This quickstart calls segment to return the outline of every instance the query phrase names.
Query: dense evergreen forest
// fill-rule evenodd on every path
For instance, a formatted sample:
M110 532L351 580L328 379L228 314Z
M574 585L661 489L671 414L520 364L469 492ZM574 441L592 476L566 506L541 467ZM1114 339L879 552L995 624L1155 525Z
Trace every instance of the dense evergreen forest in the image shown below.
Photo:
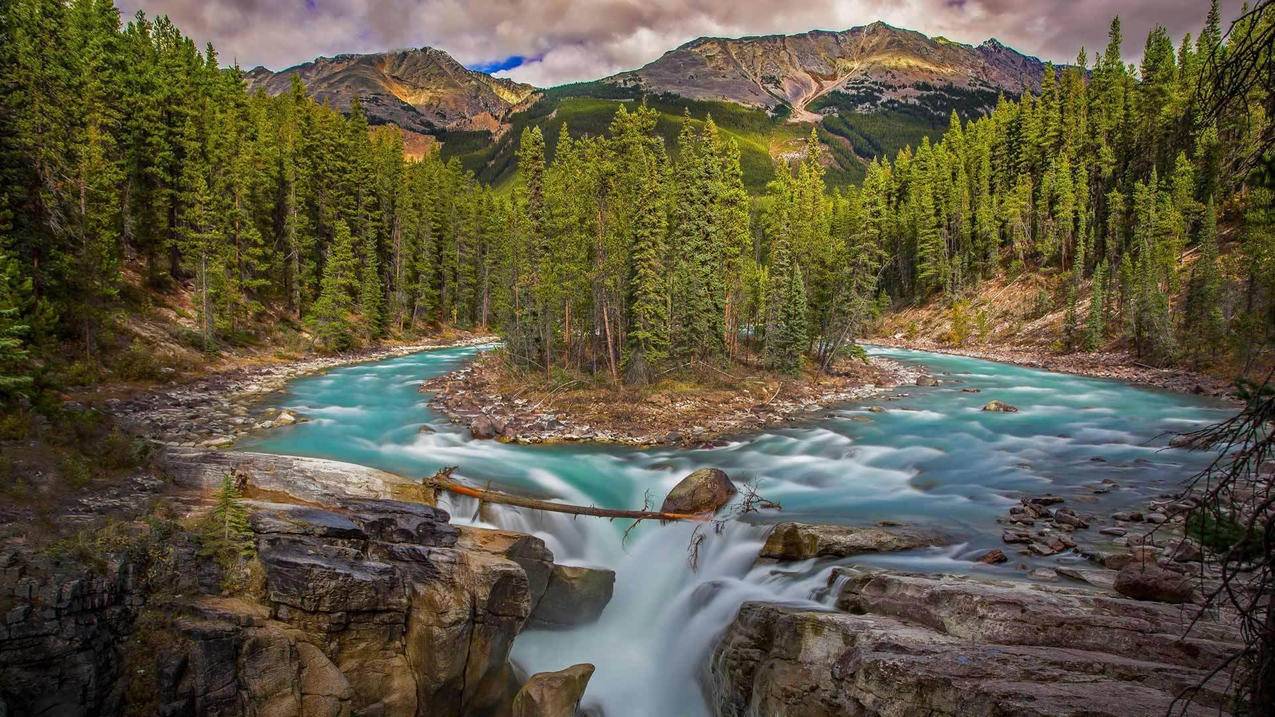
M619 112L606 133L579 137L563 126L550 162L538 127L522 131L513 191L485 188L455 162L405 160L397 129L371 127L357 104L345 115L311 100L301 85L278 97L247 93L238 68L222 68L213 48L199 49L165 18L121 20L111 0L0 0L0 391L10 398L51 382L94 380L104 355L120 349L120 323L145 291L187 290L191 298L192 342L206 352L248 340L263 325L284 318L307 328L318 348L335 350L448 325L499 327L514 356L535 370L581 369L637 384L684 365L740 360L782 371L827 367L890 304L958 294L999 271L1066 271L1071 284L1064 346L1082 350L1124 339L1147 362L1210 361L1237 352L1243 361L1275 337L1275 243L1269 183L1251 181L1255 148L1270 132L1270 97L1255 88L1221 115L1200 112L1199 88L1210 86L1232 42L1273 18L1245 16L1225 37L1215 2L1198 37L1174 42L1159 28L1147 37L1140 68L1124 65L1119 20L1113 21L1106 51L1057 73L1048 69L1040 96L1001 100L988 117L965 123L955 114L943 139L872 162L862 186L828 191L824 179L825 149L813 130L803 158L780 165L761 197L746 192L737 145L711 122L687 121L672 147L656 131L656 112L638 103ZM1234 251L1220 250L1220 225Z

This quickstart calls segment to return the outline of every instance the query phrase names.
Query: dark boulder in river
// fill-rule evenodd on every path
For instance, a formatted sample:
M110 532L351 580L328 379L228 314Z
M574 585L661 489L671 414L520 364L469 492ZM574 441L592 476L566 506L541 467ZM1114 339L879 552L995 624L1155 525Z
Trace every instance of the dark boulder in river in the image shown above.
M661 507L660 512L690 514L707 514L714 513L727 504L738 491L725 472L717 469L706 468L694 471L679 482L668 494Z

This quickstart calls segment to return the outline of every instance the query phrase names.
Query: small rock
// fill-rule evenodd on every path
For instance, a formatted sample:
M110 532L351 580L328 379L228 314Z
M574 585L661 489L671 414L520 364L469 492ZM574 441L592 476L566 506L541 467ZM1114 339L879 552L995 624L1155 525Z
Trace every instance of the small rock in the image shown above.
M1047 568L1039 568L1033 570L1029 573L1030 577L1040 580L1054 580L1058 577L1058 573L1055 570Z
M1192 450L1207 448L1207 441L1204 435L1199 436L1190 434L1179 434L1170 439L1169 446L1173 448L1178 448Z
M881 406L875 406L875 405L867 408L868 411L874 413L885 413L885 408Z
M1032 542L1029 534L1023 531L1007 530L1002 533L1002 541L1009 544L1024 544Z
M1098 532L1101 534L1111 536L1118 537L1126 535L1128 531L1124 528L1115 526L1101 528Z
M1154 524L1161 524L1167 521L1168 517L1164 513L1156 512L1150 512L1145 517L1145 521Z
M928 375L920 375L915 381L916 386L935 386L939 384L939 381L933 377Z
M1031 552L1043 556L1049 556L1058 552L1058 550L1049 545L1038 542L1031 542L1028 547Z
M1188 539L1183 539L1169 546L1165 551L1165 555L1174 561L1179 562L1201 562L1203 559L1203 554L1199 545L1193 541Z
M503 426L497 427L496 422L491 417L484 415L480 415L473 420L470 425L470 431L473 438L478 439L490 439L495 437L500 431Z
M1143 519L1143 514L1140 512L1135 511L1131 512L1118 512L1112 515L1113 519L1118 521L1133 522L1141 522Z
M999 564L1007 562L1008 559L1004 552L999 549L992 549L983 554L977 561L977 562L985 564Z
M980 393L982 389L971 387L966 387L961 389L962 392L967 393Z
M1087 522L1075 514L1072 510L1065 508L1061 508L1054 512L1054 519L1060 524L1069 526L1080 529L1085 529L1090 526Z
M983 406L982 411L987 412L1016 413L1019 409L1016 407L999 400L994 399Z
M1055 569L1058 574L1071 579L1087 583L1105 589L1112 589L1117 573L1113 570L1086 569L1067 566L1057 566Z

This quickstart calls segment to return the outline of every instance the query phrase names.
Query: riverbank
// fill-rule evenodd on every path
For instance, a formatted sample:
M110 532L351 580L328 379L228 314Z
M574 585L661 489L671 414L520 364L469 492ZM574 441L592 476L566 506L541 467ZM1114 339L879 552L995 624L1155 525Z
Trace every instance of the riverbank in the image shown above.
M650 387L635 388L596 383L586 377L550 380L511 368L499 351L478 357L470 366L425 382L420 389L431 394L430 405L457 423L468 426L474 437L529 444L586 442L636 446L672 445L701 447L715 445L728 437L811 416L836 405L877 395L896 387L914 384L924 370L885 358L844 362L828 375L789 377L734 366L728 371L705 366L692 378L682 376L663 380Z
M1158 368L1141 363L1132 355L1124 351L1057 353L1039 346L994 345L977 347L954 347L938 341L923 338L909 339L898 337L874 337L863 340L865 343L886 347L934 352L976 358L1082 376L1118 380L1128 383L1182 393L1231 399L1234 389L1233 382L1212 376L1179 368Z
M157 389L105 389L98 392L107 411L127 429L160 443L177 446L214 448L228 446L244 435L305 420L303 416L256 405L263 396L280 390L292 379L342 366L398 357L425 350L482 345L498 340L492 335L455 332L444 337L332 355L319 355L298 360L256 363L210 374L192 381Z

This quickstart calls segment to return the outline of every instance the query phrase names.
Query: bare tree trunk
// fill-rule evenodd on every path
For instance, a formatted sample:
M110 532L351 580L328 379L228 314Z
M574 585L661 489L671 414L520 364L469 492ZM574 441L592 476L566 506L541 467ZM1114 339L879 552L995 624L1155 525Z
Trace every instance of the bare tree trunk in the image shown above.
M639 520L684 521L698 521L710 519L712 514L697 514L639 510L608 509L559 503L520 496L493 490L475 488L457 483L449 478L455 467L442 469L433 476L423 480L424 484L428 487L474 498L486 502L538 510L576 515L611 518L629 518Z

